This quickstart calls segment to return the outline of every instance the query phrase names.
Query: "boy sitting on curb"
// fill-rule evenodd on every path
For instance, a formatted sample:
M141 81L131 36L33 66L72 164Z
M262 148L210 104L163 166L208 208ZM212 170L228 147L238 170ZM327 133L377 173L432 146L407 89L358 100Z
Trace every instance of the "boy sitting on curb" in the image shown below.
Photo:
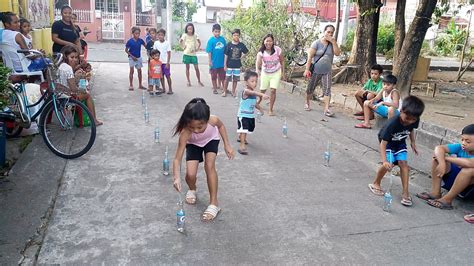
M462 131L461 136L461 143L457 143L445 145L440 145L435 148L432 164L432 185L431 192L424 192L417 194L417 197L427 201L428 204L434 207L442 209L453 209L452 202L457 195L465 190L470 185L474 185L474 124L466 126ZM442 179L448 182L454 180L454 182L448 193L443 196L441 194L441 181ZM455 157L450 155L456 155ZM447 154L451 156L446 156Z
M364 103L366 100L370 100L374 98L381 91L383 87L382 80L381 76L383 72L383 68L380 64L376 64L371 67L370 75L370 79L364 84L363 88L358 90L354 95L359 105L361 106L362 110L353 114L356 116L361 118L357 118L363 121L364 111ZM373 113L371 117L373 119Z

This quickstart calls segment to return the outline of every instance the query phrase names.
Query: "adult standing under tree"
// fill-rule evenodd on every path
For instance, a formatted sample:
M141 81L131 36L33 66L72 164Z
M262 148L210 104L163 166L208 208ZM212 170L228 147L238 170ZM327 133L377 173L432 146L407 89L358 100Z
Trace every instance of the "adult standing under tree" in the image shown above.
M306 95L305 107L303 108L307 111L310 111L310 100L312 99L316 85L321 81L324 103L324 114L329 117L335 115L330 111L329 107L331 92L332 67L334 55L340 55L340 49L334 37L333 37L335 29L333 25L327 25L324 29L323 37L313 42L308 51L308 58L306 68L304 75L306 77L311 78L308 84ZM314 69L310 71L311 64L314 64Z
M54 43L52 48L53 52L57 53L61 52L62 48L67 45L71 45L76 47L80 54L82 54L82 49L79 36L74 25L72 21L72 7L66 5L61 8L61 13L62 19L54 22L52 26L52 40Z

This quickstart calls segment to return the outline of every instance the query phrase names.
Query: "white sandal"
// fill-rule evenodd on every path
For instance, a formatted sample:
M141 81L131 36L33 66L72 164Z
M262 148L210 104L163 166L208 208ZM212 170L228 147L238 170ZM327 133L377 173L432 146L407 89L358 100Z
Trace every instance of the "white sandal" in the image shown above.
M209 205L205 211L203 212L202 219L204 221L213 221L221 210L222 209L214 205Z
M186 203L192 205L196 204L197 197L196 194L196 190L188 190L186 194L185 199Z

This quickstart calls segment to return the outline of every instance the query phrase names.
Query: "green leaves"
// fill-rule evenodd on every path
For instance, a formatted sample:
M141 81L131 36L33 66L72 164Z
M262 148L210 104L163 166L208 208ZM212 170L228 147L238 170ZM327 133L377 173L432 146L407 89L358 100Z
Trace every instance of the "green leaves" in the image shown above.
M8 85L9 87L10 82L8 79L8 77L11 72L11 70L3 65L2 63L0 66L0 107L3 111L3 109L8 103L8 99L10 94L10 90L8 90Z

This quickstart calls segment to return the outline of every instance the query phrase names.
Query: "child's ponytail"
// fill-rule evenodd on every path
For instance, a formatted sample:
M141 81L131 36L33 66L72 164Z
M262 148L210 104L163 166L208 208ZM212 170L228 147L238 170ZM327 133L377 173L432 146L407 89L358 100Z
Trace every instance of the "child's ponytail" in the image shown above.
M175 136L181 132L190 122L194 120L203 121L207 122L210 117L210 108L206 102L203 98L194 98L186 105L182 114L178 122L175 126L173 136Z

